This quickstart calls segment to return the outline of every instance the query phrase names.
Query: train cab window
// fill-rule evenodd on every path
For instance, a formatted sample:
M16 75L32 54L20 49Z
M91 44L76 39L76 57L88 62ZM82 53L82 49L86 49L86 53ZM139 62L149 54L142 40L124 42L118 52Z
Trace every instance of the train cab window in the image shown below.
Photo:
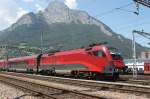
M122 59L121 53L120 50L113 48L114 49L109 49L111 55L114 60L117 60L120 59L118 60Z
M93 52L93 54L94 56L105 57L105 55L103 51L97 51Z
M110 55L114 58L112 59L122 59L122 56L118 54L112 54Z

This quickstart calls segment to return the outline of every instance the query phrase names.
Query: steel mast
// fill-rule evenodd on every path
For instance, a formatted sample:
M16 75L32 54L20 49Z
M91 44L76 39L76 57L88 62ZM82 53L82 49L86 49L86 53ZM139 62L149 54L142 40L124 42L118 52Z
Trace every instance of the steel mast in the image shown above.
M137 78L137 72L136 59L136 52L135 39L135 33L136 33L150 40L150 33L147 33L142 30L142 31L133 30L132 33L133 37L132 46L132 50L133 56L132 54L133 60L133 77L136 78Z

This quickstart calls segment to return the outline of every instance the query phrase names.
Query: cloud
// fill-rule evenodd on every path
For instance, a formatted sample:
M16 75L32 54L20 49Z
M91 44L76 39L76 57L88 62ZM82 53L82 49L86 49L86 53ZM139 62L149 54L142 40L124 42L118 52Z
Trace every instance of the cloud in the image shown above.
M40 9L42 11L46 8L50 1L54 1L52 0L0 0L0 30L6 29L8 27L12 24L16 22L21 16L29 12L33 12L37 13ZM65 0L66 3L69 7L74 8L76 8L77 4L76 5L76 0ZM60 1L64 1L64 0L60 0Z
M28 11L25 10L18 5L15 1L16 0L0 0L0 20L1 18L0 23L0 30L2 30L6 28L11 25L11 24L16 22L18 18L19 18L24 14L28 12Z
M77 0L65 0L64 2L68 7L72 9L76 9L77 7Z
M43 7L39 4L35 4L35 6L37 10L36 9L37 13L39 11L44 11L44 7Z
M22 16L23 15L29 12L20 7L19 9L18 7L18 11L15 13L17 13L16 18L16 20Z
M35 0L22 0L25 2L31 3Z

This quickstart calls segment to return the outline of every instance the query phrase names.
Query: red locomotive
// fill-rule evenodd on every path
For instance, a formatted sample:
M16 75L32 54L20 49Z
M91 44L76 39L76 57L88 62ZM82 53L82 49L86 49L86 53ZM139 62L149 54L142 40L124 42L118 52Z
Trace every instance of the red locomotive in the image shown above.
M64 51L60 51L47 54L41 54L36 56L32 56L15 58L10 58L8 61L4 60L0 60L0 68L3 70L8 69L6 70L13 71L26 71L31 72L45 73L45 72L50 75L60 75L58 74L69 75L75 77L82 78L86 77L87 78L95 78L93 79L105 78L109 77L114 78L118 78L119 72L120 71L122 71L125 67L125 65L121 56L119 52L116 48L109 47L102 44L94 44L86 48L82 48L73 50Z

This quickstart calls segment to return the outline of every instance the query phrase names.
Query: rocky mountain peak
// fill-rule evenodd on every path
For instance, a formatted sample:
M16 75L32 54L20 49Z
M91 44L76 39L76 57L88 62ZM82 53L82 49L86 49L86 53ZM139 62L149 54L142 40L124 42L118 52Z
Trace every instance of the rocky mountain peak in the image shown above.
M28 26L32 24L39 24L37 23L44 24L50 24L48 25L55 23L65 23L69 24L73 22L74 23L78 24L95 25L99 27L103 32L109 36L112 36L113 34L111 29L109 28L104 24L100 21L91 16L86 12L85 11L75 10L69 9L69 7L62 2L61 2L57 0L56 0L52 2L50 2L50 3L47 8L46 8L44 12L40 12L36 14L31 12L27 14L22 16L16 23L12 25L11 29L15 29L17 27L22 25L26 25Z
M62 2L56 0L56 1L51 2L48 6L43 13L43 15L46 20L48 24L57 23L63 22L64 23L68 23L69 19L69 13L70 9Z
M34 13L30 12L30 13L24 15L19 19L17 23L20 24L18 23L23 24L31 24L34 23L32 22L36 20L34 20L36 15Z
M8 28L2 31L0 31L0 43L2 44L6 42L10 42L10 44L16 44L22 42L26 42L30 45L39 46L41 33L44 33L43 37L45 46L49 47L50 46L54 47L54 48L59 46L56 45L60 44L63 45L63 49L77 48L79 47L88 45L97 42L95 43L103 42L107 42L118 47L120 47L124 54L124 56L131 56L129 44L130 45L131 45L131 41L119 35L114 32L106 25L102 22L91 16L86 12L85 11L75 10L69 9L64 3L54 0L56 1L51 2L45 10L45 11L37 13L31 13L33 12L24 15L15 23ZM137 48L139 51L144 48L139 45L138 46ZM129 53L129 55L126 54Z
M59 9L64 10L69 9L67 5L64 4L64 3L57 0L53 1L48 5L48 7L46 9L46 11L57 10Z
M66 7L68 6L64 4L64 3L57 0L56 0L52 2L51 2L43 13L44 18L45 18L47 23L49 24L56 23L69 23L73 22L77 24L85 24L96 25L100 27L100 29L104 31L104 33L105 33L110 36L114 35L106 29L103 23L98 20L97 20L89 15L88 13L84 11L76 10L69 9L69 7Z

